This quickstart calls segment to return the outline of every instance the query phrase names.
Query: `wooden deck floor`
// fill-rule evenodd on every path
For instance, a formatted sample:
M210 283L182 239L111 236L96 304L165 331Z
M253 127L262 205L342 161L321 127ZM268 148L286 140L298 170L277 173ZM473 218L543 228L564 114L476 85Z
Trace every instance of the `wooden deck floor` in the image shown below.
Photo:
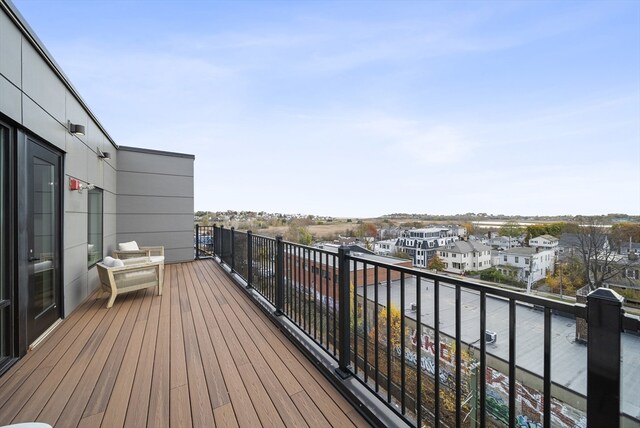
M0 425L30 421L46 422L56 427L159 427L163 426L184 427L242 426L333 427L368 426L361 416L240 290L212 260L166 266L164 296L157 296L152 289L118 297L112 309L105 309L106 299L90 298L70 316L41 344L0 379Z

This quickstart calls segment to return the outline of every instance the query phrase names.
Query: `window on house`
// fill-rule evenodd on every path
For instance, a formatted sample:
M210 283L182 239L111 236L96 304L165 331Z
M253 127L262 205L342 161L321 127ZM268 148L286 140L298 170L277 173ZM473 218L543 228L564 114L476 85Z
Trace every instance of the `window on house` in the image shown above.
M503 261L506 262L507 262L507 258L506 254L503 258Z
M529 259L527 258L525 258L524 261L525 264L529 264Z
M515 258L515 263L519 263L519 258L517 255Z
M103 190L95 188L88 191L88 266L90 267L102 260L103 256Z

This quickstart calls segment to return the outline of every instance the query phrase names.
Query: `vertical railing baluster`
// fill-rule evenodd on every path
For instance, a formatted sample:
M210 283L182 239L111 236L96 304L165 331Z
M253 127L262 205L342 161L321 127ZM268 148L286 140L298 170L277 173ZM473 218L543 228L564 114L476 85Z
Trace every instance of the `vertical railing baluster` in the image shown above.
M333 309L333 342L334 356L337 355L337 328L338 312L336 304L338 299L337 290L337 264L338 260L335 255L332 255L332 273L333 295L332 299Z
M253 235L250 229L247 233L247 287L248 289L252 287L253 277Z
M313 261L315 268L313 279L313 298L310 300L313 304L313 326L309 327L313 329L313 338L317 340L317 302L316 298L317 294L317 280L320 275L317 273L322 270L318 268L316 256L317 256L317 251L313 249Z
M357 280L358 262L355 260L353 260L353 283L349 285L350 293L353 289L353 311L352 315L353 331L353 342L354 364L353 368L356 375L358 374L358 334L357 330L358 320L357 289Z
M516 302L512 297L509 301L509 426L514 426L516 422L515 406L516 404Z
M367 265L366 261L363 265L363 331L363 343L364 365L364 379L366 384L368 381L368 345L367 328L368 324L367 303L367 287L368 283L367 278ZM357 295L357 287L354 291Z
M295 250L297 255L298 264L297 265L297 324L300 326L302 322L302 310L303 312L302 301L303 287L304 263L305 263L303 255L301 256L300 246L295 246Z
M220 260L224 263L226 263L224 253L224 225L221 225L219 230L220 242L220 250L219 254Z
M392 384L391 380L392 376L392 358L393 346L391 324L391 276L390 269L386 268L386 282L387 286L386 291L387 296L386 297L387 317L386 321L387 347L387 384L387 402L391 404L392 390Z
M195 246L196 252L195 256L196 260L199 260L200 258L200 228L199 224L196 224L196 233Z
M379 269L377 265L374 268L374 299L375 303L374 308L374 318L375 338L374 347L375 370L375 392L379 394L379 279L378 275Z
M434 400L435 426L436 428L440 426L440 421L441 417L440 412L440 359L440 314L440 283L437 278L434 282L434 362L434 368L435 372L434 377L434 381L435 395Z
M405 338L405 273L401 271L400 284L401 289L400 292L400 312L401 316L400 321L400 341L401 353L400 357L401 361L401 413L405 415L406 409L406 371Z
M276 261L275 272L276 288L275 292L276 294L275 299L276 305L275 315L279 316L283 314L284 300L284 274L283 270L284 254L284 248L283 239L279 234L276 238Z
M345 246L341 246L338 250L338 258L339 268L338 267L339 280L339 366L337 372L344 380L351 375L349 367L350 359L350 328L349 269L349 248Z
M480 371L479 375L480 391L480 403L479 407L480 413L480 426L485 428L486 424L486 362L486 292L481 290L480 295Z
M421 368L422 356L422 328L421 315L422 311L421 298L421 277L417 275L416 280L416 347L417 353L416 376L416 404L417 426L422 427L422 372Z
M455 359L456 359L455 375L456 389L456 427L462 426L462 414L461 409L462 405L461 382L461 367L462 363L461 344L461 289L460 285L456 284L455 291L455 331L456 353Z
M291 265L291 247L289 244L285 244L285 277L286 275L285 288L286 291L285 296L285 312L290 318L292 311L291 304L292 300L291 291L291 271L290 273Z
M230 231L230 242L231 262L231 273L235 273L235 228L231 226Z
M544 344L543 393L544 394L543 403L544 414L543 421L544 419L543 426L551 427L551 349L551 309L545 306L544 313Z

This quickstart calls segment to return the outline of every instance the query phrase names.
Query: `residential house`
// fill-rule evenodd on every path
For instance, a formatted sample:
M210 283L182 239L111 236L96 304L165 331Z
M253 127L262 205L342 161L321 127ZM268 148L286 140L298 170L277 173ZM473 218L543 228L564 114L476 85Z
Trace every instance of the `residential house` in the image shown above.
M479 271L487 269L491 267L491 249L490 247L476 241L454 241L443 247L438 247L438 254L445 265L445 271L460 274L462 274L467 271Z
M374 247L374 253L380 255L385 255L385 256L394 254L396 251L396 245L397 239L386 239L388 240L383 240L375 242Z
M405 252L410 256L414 266L425 268L430 258L436 253L436 249L458 240L460 238L452 232L449 228L443 227L432 227L421 229L413 229L405 231L397 241L396 246L399 250Z
M553 273L555 259L554 251L540 248L521 247L508 249L499 253L493 260L493 264L502 274L514 276L521 281L530 281L533 283L545 278L548 273Z
M507 249L521 246L521 238L515 237L500 236L496 234L492 234L486 243L488 245L495 249Z
M582 239L581 235L573 233L564 233L560 236L556 252L558 256L558 260L563 261L570 257L580 256L580 250L582 247ZM610 248L610 244L606 235L600 235L601 239L600 238L595 241L603 247L601 249L608 253Z
M530 239L529 242L529 247L537 247L556 250L559 244L559 239L551 235L546 234Z
M619 254L623 255L627 255L631 253L634 253L640 255L640 243L629 242L620 246Z

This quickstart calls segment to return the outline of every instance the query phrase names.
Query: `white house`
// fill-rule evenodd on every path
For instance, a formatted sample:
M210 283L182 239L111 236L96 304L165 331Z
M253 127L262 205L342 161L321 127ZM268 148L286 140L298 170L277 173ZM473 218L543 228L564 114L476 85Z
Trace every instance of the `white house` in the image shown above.
M552 249L555 251L559 244L559 239L553 236L545 234L531 239L529 241L529 247L538 247L548 249Z
M380 255L386 255L384 256L390 255L396 252L396 245L397 239L388 239L386 240L382 240L374 243L374 253Z
M436 249L446 245L459 239L448 227L432 227L431 228L415 229L404 231L396 242L396 248L410 255L414 266L421 267L426 267L429 259L436 253Z
M497 235L492 235L486 244L491 246L492 248L496 248L500 249L501 248L506 249L516 247L520 247L521 243L520 238L516 237L501 236Z
M477 241L455 241L443 247L438 248L438 254L446 266L444 271L461 274L467 271L480 271L491 267L491 248Z
M531 274L531 282L534 283L546 277L547 273L553 273L554 269L555 255L553 250L548 249L524 247L512 248L499 253L493 262L496 268L502 273L506 275L513 275L522 281L528 281Z

